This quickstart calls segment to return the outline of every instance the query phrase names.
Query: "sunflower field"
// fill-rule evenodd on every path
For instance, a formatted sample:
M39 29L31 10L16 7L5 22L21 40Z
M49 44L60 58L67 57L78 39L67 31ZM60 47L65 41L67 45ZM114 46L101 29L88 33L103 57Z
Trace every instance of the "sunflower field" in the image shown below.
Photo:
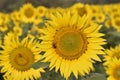
M65 0L36 0L20 0L0 0L0 80L120 80L120 1L116 0L113 2L110 0L109 2L105 0Z

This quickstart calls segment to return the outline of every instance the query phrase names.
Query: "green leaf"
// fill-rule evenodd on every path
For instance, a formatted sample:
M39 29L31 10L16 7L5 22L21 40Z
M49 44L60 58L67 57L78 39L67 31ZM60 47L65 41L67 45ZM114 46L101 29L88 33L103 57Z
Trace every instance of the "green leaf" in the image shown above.
M120 37L120 32L114 31L110 32L110 34L114 36Z
M90 76L86 78L82 78L82 80L106 80L106 76L104 74L96 73L92 73L92 75L90 75Z
M106 80L105 76L101 74L96 74L92 76L91 76L89 80Z
M46 62L41 62L41 60L39 60L39 61L33 64L32 67L35 69L41 68L45 68L49 66L49 63L48 62L44 63Z

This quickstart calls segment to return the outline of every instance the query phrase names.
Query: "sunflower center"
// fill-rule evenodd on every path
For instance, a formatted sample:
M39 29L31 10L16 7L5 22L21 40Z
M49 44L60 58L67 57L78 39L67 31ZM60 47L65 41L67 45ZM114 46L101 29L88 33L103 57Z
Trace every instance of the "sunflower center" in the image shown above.
M63 58L71 60L76 59L77 59L85 52L87 44L86 38L84 34L74 29L70 28L62 28L61 30L57 31L54 41L56 41L52 44L54 44L54 48L55 48L57 54L58 54Z
M43 13L43 10L41 9L39 9L39 13Z
M10 62L15 69L17 70L24 71L29 69L34 62L34 56L32 52L30 52L32 51L27 48L23 47L21 47L14 49L10 54Z
M119 52L115 52L112 56L113 57L117 57L115 58L120 59L120 53Z
M60 46L63 50L70 52L73 52L78 48L79 38L75 33L71 32L69 33L67 33L63 35L61 39Z
M120 26L120 20L116 20L115 24L118 26Z
M115 71L114 77L117 79L120 79L120 68L118 67Z
M79 15L82 16L85 14L87 14L86 8L84 7L80 7L82 8L77 8L78 12Z
M31 18L34 14L34 10L31 8L27 8L24 12L24 13L27 18Z
M114 14L113 17L115 19L118 17L120 17L120 15L118 14Z

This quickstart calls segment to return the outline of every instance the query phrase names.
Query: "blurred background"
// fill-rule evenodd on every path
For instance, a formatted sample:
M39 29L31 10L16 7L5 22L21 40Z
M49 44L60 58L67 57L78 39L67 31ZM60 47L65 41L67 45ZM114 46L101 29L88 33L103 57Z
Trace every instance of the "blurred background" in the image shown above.
M78 2L81 2L87 4L102 4L100 5L105 4L116 3L120 2L120 0L0 0L0 12L10 12L14 10L19 8L19 7L25 3L30 2L28 3L32 3L34 6L38 6L41 5L47 7L68 7Z
M119 2L120 4L120 0L0 0L0 12L9 13L10 13L15 10L19 9L23 4L27 3L31 3L36 7L42 5L40 6L44 6L48 8L51 7L60 7L64 8L72 6L74 4L79 2L87 4L101 5L108 4L118 3ZM47 72L46 74L42 74L42 80L63 80L65 79L58 74L60 73L55 73L53 69L53 71L49 71L47 68L46 72ZM94 65L96 66L98 70L95 71L100 71L97 73L105 73L102 66L101 67L101 63L98 63ZM119 40L118 37L113 38L112 36L113 39L110 39L111 37L111 33L110 35L108 34L109 35L105 34L109 37L106 37L111 40L111 42L113 45L112 41L113 42L112 40L117 39L118 39L119 41L120 37L119 36ZM105 31L101 31L106 33L108 30L109 29L102 29ZM4 74L0 74L0 80L3 80L2 75ZM74 76L72 80L76 80L74 78ZM117 41L116 44L118 44ZM96 79L98 80L97 77ZM93 79L88 79L91 80ZM119 42L120 44L120 41Z

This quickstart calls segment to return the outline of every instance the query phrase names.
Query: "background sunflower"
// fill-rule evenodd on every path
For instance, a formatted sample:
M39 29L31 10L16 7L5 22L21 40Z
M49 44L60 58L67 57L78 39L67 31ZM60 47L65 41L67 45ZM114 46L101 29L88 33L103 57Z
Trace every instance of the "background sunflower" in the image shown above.
M97 23L100 24L104 25L103 26L100 30L100 32L105 34L104 38L107 40L107 44L103 46L106 49L110 49L110 47L115 48L119 43L120 45L120 10L116 9L118 8L118 3L120 7L120 0L0 0L0 44L3 44L4 41L2 37L10 31L8 30L12 31L21 38L24 38L27 34L30 38L34 37L37 39L39 36L44 35L39 32L39 29L44 28L43 26L47 19L43 15L47 12L45 11L51 12L55 9L53 8L60 8L57 10L61 10L61 8L65 8L72 7L74 4L79 2L87 4L91 6L89 9L83 8L84 7L80 8L83 9L83 14L85 10L86 13L88 9L89 10L92 10L92 14L93 12L95 14L92 19L93 20ZM105 73L105 70L102 64L103 64L104 60L103 62L98 62L93 64L95 68L95 71L84 77L78 76L78 80L100 80L106 80L109 74ZM33 21L35 22L30 23L25 23L30 21L27 21L23 20L23 22L20 20L22 20L20 15L19 12L20 8L25 4L23 3L32 3L33 7L35 7L36 11L37 11L36 18L34 21L33 19L29 22ZM64 79L59 73L55 73L55 71L54 69L50 71L49 70L47 66L47 64L43 64L45 67L46 73L42 74L41 80L64 80ZM76 80L75 76L71 75L73 76L70 76L70 80ZM3 73L0 73L0 80L3 80ZM32 67L37 68L41 67L37 64L36 64ZM97 55L102 59L103 59L103 56L101 56ZM49 9L47 8L51 8L52 9L47 10ZM10 14L10 17L7 16ZM21 35L25 35L25 36L21 36ZM90 26L92 24L91 22ZM32 27L35 26L37 27ZM117 19L116 17L117 15ZM23 16L22 17L23 19Z

